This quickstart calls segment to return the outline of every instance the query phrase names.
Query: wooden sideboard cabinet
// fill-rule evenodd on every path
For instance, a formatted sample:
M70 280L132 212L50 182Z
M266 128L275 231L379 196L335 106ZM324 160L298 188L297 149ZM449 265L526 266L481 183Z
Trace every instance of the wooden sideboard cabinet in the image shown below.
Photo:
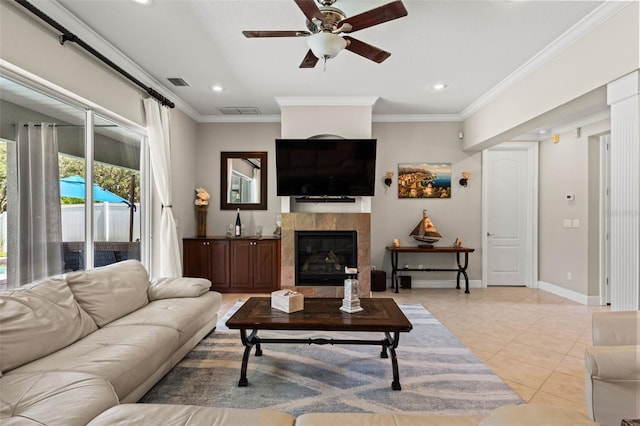
M228 241L202 238L194 238L192 239L183 239L183 276L188 277L206 278L212 282L211 289L223 292L228 289L230 285L229 272L229 246Z
M183 262L184 276L193 277L203 277L211 280L212 284L211 289L222 292L261 292L266 293L279 289L280 275L280 240L276 238L264 237L260 239L252 238L241 238L207 237L205 238L187 238L183 240Z

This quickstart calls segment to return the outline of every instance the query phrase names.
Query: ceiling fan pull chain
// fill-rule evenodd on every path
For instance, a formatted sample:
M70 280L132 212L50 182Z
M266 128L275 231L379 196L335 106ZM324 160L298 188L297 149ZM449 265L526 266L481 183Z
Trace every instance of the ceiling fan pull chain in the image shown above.
M324 63L323 72L326 72L326 67L328 55L327 57L326 55L322 58L324 59Z

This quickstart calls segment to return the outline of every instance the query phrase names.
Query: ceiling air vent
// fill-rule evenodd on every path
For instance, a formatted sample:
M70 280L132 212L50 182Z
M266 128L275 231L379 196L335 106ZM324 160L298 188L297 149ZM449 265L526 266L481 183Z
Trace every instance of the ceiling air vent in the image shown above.
M181 87L189 86L189 85L184 79L180 78L168 78L168 79L174 86Z
M231 115L259 115L261 114L260 110L256 107L221 107L218 108L221 113Z

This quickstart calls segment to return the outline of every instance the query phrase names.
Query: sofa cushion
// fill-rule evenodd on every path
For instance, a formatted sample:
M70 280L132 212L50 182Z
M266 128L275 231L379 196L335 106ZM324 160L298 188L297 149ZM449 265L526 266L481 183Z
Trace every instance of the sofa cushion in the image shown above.
M159 369L169 369L171 357L178 346L178 332L172 328L148 325L134 326L106 327L98 330L73 344L48 356L25 365L5 375L1 380L15 373L54 371L75 371L93 374L108 379L119 397L123 398Z
M606 311L604 312L594 312L592 316L592 335L594 347L595 346L640 345L640 312L636 311L618 311L614 312Z
M285 426L295 424L295 417L289 414L265 409L244 409L204 407L189 405L139 404L123 404L105 411L88 424L90 426L134 425L175 426Z
M562 407L549 406L538 404L526 404L524 405L508 405L500 407L494 410L484 419L480 422L480 426L510 426L514 425L525 426L538 426L542 425L549 426L598 426L587 417L574 409Z
M180 336L178 346L181 346L202 328L206 326L217 313L221 305L221 295L216 292L209 292L197 298L188 298L166 299L153 301L142 308L108 324L105 328L122 326L145 325L152 325L168 327L177 330Z
M30 285L0 293L0 370L5 371L18 367L67 346L97 329L95 322L78 304L64 279L55 277L35 282Z
M393 414L389 413L385 414L363 413L306 413L299 416L296 421L296 426L323 426L327 425L346 426L477 426L482 418L481 416L458 416L436 415L410 414Z
M208 292L212 284L208 279L200 278L160 278L153 281L148 291L148 296L150 301L163 299L188 297L190 298L197 297Z
M71 273L66 276L67 282L77 301L91 316L99 327L102 327L110 322L146 305L148 301L147 293L149 286L148 275L144 267L138 260L129 260L89 270Z
M49 372L5 375L0 380L0 425L17 424L64 425L85 425L99 414L109 408L118 404L118 398L110 384L105 379L89 374L77 372L61 371Z

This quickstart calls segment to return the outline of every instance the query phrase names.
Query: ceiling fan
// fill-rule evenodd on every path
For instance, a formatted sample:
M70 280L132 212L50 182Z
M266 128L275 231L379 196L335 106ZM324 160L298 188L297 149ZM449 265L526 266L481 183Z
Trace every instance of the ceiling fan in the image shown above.
M326 60L334 57L341 51L345 49L364 57L377 63L381 63L392 54L342 33L350 33L402 17L407 16L407 11L401 0L397 0L351 17L347 17L341 10L332 6L336 0L293 0L307 18L306 25L308 30L296 31L242 31L246 38L273 37L309 37L307 42L309 49L299 68L314 68L319 59L323 59L326 67Z

